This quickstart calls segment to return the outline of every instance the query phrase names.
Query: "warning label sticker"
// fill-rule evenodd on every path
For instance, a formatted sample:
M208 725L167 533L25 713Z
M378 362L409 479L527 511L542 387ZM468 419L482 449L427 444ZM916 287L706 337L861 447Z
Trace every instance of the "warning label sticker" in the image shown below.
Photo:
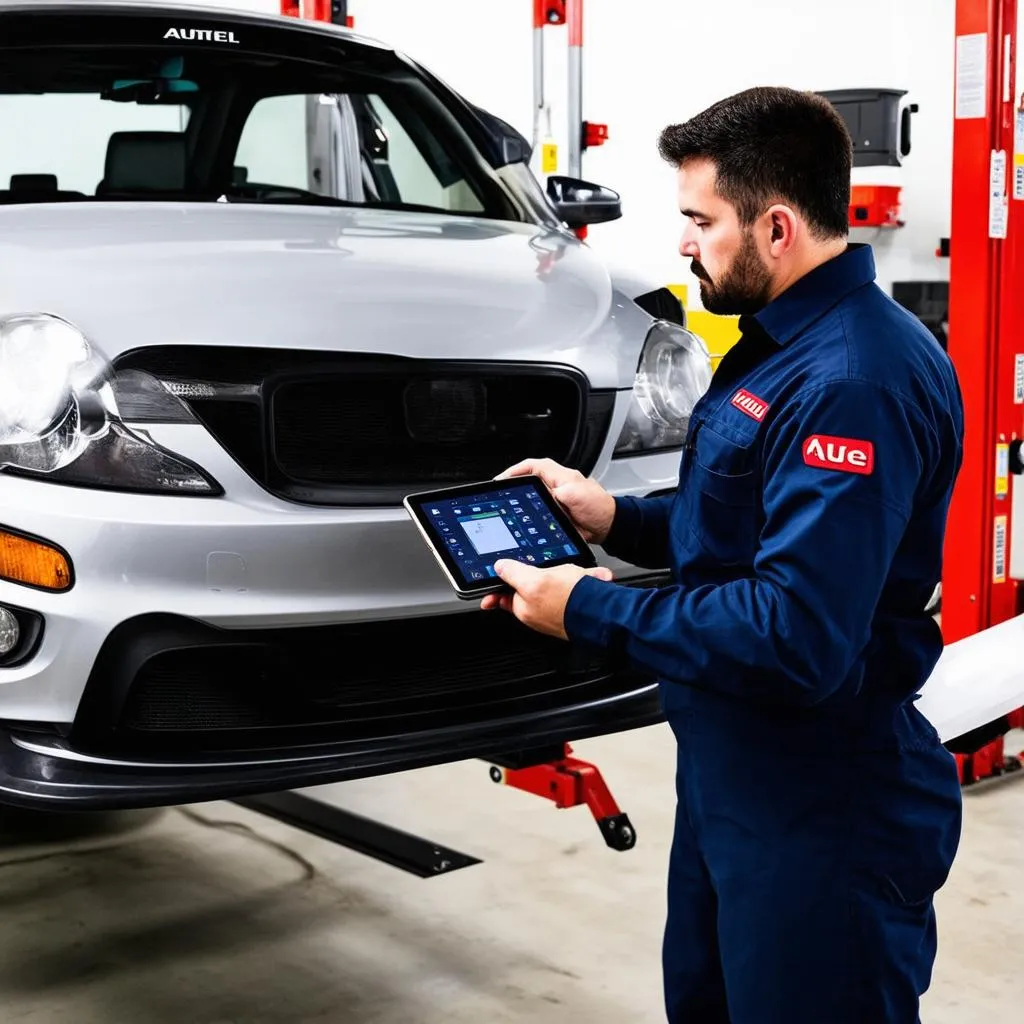
M1006 185L1007 157L1005 150L993 150L990 155L989 214L989 238L1004 239L1007 235L1007 208Z
M1005 498L1009 491L1009 444L1000 442L997 446L995 492L997 499Z
M1014 404L1024 404L1024 354L1016 354L1015 359L1014 390Z
M1015 134L1012 192L1014 200L1024 200L1024 106L1017 111L1015 123Z
M995 517L994 550L994 560L993 583L1002 583L1006 581L1006 549L1007 515Z

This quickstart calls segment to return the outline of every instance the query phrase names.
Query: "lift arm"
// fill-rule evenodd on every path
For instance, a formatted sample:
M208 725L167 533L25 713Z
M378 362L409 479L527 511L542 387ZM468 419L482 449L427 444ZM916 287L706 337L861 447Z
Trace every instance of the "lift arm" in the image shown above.
M636 833L627 815L621 812L600 771L595 765L571 756L572 747L565 743L560 757L512 768L512 762L492 765L490 772L492 780L552 800L559 809L587 804L608 846L612 849L622 851L632 849L636 843Z

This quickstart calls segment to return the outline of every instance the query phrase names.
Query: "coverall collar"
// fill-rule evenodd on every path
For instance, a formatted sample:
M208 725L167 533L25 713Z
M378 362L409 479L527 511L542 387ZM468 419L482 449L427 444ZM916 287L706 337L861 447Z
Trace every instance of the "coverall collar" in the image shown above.
M796 282L756 314L742 318L739 324L741 331L757 325L779 345L785 346L855 290L875 280L876 272L872 247L863 243L850 243L845 252L817 267Z

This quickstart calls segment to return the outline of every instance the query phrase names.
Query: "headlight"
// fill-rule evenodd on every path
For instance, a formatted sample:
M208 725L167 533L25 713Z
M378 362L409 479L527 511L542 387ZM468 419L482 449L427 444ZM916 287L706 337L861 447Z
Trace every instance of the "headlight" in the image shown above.
M711 361L705 344L697 335L675 324L659 321L649 331L641 354L634 385L633 396L626 420L615 447L614 455L619 456L679 447L683 444L693 408L709 387L712 375Z
M0 452L15 452L20 463L46 471L57 469L78 457L90 437L101 435L107 423L110 390L105 379L106 367L93 352L80 332L61 319L47 316L16 316L0 322Z
M156 380L137 371L114 375L108 362L73 325L57 317L40 313L14 316L0 321L0 468L17 475L41 476L50 481L93 487L207 495L223 493L218 484L190 462L162 449L127 423L158 422L196 422L189 409Z

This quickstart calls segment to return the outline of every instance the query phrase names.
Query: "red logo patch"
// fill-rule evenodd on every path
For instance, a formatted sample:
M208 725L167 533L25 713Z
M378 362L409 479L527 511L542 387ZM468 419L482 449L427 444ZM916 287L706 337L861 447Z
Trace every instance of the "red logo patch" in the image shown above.
M742 388L731 398L731 404L747 415L759 422L763 421L770 407L767 403Z
M866 475L871 475L874 468L874 444L869 441L823 435L812 435L803 443L803 457L806 464L812 467Z

